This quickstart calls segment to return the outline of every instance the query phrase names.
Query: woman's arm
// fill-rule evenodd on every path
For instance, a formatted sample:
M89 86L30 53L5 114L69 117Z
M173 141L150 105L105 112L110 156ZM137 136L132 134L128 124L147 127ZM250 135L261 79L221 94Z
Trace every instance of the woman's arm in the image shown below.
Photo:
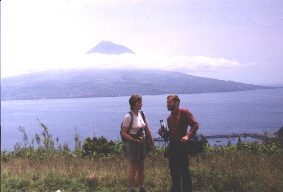
M153 145L151 146L153 149L154 145L154 141L150 130L148 126L147 127L147 123L145 129L146 135L150 141L150 143Z
M122 127L122 134L121 132L122 136L123 137L129 141L131 141L141 143L142 141L138 139L133 138L132 136L127 133L128 128L126 127Z

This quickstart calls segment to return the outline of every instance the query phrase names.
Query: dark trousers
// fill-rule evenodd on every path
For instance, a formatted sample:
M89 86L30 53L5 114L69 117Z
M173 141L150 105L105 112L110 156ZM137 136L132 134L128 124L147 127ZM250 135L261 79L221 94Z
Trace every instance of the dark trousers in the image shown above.
M184 145L181 143L176 143L170 142L169 147L169 163L171 176L172 182L172 188L171 192L192 192L192 180L189 168L189 162L188 155L185 154L184 149Z

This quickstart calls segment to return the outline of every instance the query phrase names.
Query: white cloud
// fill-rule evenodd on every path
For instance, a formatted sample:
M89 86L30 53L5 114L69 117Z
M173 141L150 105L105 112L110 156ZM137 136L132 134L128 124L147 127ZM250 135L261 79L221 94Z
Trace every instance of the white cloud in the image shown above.
M83 61L85 67L111 68L145 68L154 69L177 70L181 69L190 70L197 70L204 69L206 70L218 68L227 68L240 66L239 62L229 60L222 58L215 58L200 56L195 57L183 56L154 55L133 55L131 54L113 55L93 54L89 54L81 58L84 62ZM77 65L73 63L78 68L82 67L82 65Z
M220 68L230 68L239 67L240 65L238 62L221 58L215 58L200 56L195 57L181 56L155 55L143 55L125 54L117 55L95 54L81 54L83 55L73 54L70 58L70 55L58 55L60 54L49 57L35 56L28 59L26 58L22 61L20 57L18 62L13 62L19 65L9 66L2 66L2 77L10 76L14 75L39 71L69 69L101 68L128 68L151 69L157 69L177 71L188 72L201 71L205 71L214 70Z

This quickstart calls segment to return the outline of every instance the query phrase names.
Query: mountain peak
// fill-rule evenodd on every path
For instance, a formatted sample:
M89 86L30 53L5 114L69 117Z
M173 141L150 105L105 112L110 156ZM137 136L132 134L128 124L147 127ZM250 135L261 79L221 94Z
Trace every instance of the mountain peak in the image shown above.
M108 54L121 55L119 54L128 53L135 54L134 52L125 46L116 44L112 42L103 40L99 43L93 48L86 53L88 54L95 53Z

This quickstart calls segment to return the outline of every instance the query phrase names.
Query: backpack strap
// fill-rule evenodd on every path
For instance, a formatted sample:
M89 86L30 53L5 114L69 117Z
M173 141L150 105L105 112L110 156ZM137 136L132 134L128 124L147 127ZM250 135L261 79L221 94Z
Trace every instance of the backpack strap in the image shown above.
M139 111L139 112L142 116L144 122L146 125L145 116L145 115L143 111Z
M133 115L132 111L127 112L129 113L131 117L131 121L129 127L127 131L128 134L129 132L129 131L132 127L133 119Z
M141 113L143 120L147 127L146 119L145 121L145 115L143 111L139 111L139 113ZM145 134L146 138L147 137L147 133L145 129L144 128Z

